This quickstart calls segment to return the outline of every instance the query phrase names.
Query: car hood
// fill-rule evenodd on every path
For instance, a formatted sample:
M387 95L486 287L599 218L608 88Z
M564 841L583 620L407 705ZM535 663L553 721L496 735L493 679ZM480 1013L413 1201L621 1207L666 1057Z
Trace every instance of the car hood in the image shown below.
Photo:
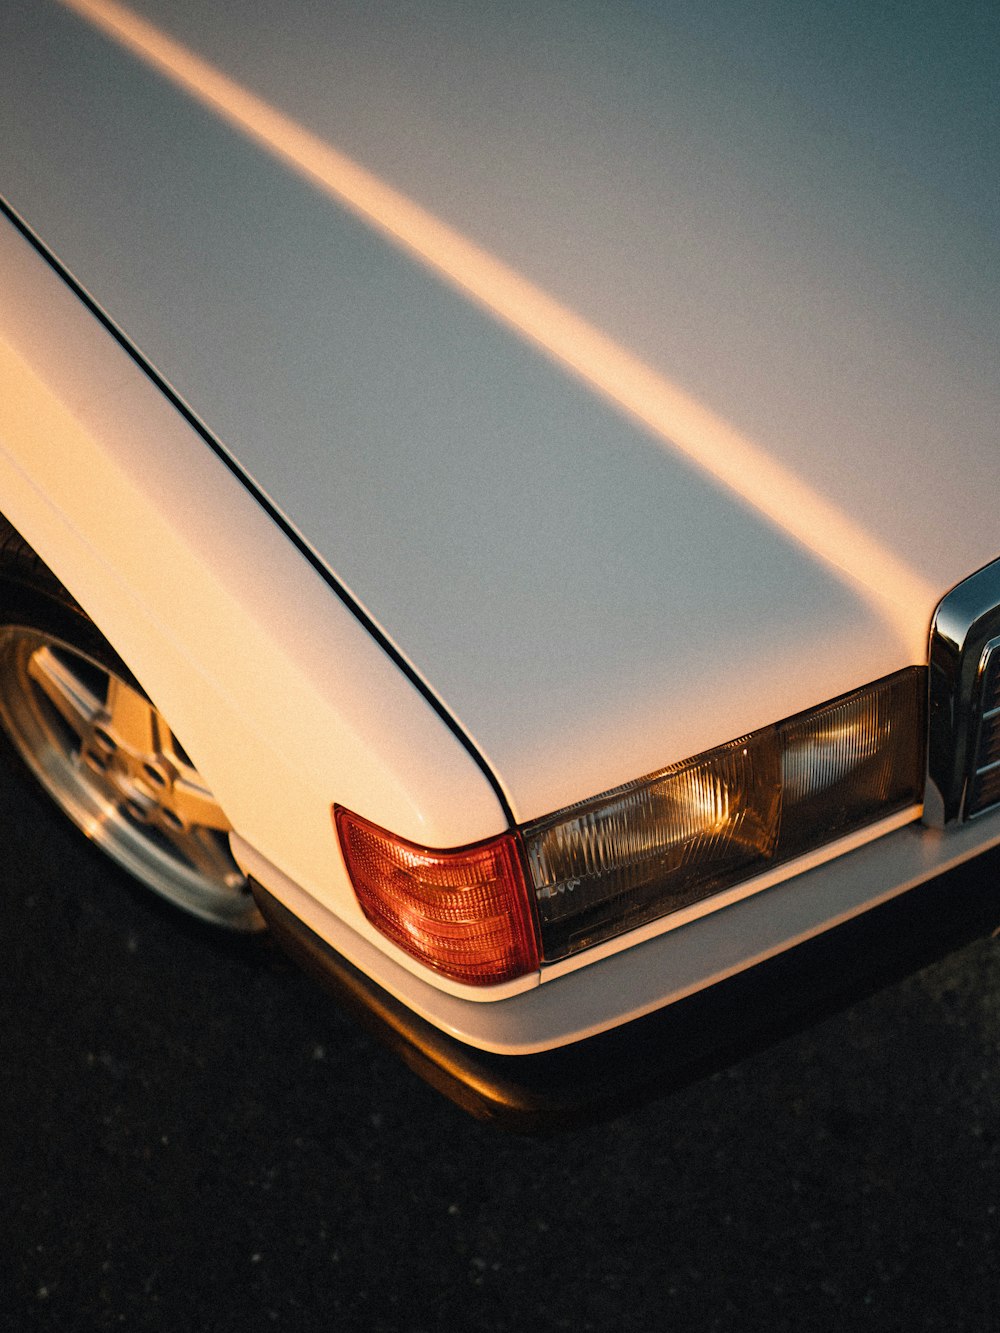
M790 3L629 4L407 4L138 1L127 10L100 0L13 0L0 18L0 190L202 420L448 708L496 772L519 819L536 817L924 659L929 617L943 592L1000 553L996 490L998 391L998 16L875 15L861 0L808 15Z

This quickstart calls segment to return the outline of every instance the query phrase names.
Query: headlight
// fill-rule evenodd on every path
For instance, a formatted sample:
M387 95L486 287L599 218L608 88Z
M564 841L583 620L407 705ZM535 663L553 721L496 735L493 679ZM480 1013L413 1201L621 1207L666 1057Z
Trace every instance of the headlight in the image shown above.
M545 960L557 959L690 904L920 800L923 781L925 671L913 667L828 704L621 787L528 826L523 835L536 896Z

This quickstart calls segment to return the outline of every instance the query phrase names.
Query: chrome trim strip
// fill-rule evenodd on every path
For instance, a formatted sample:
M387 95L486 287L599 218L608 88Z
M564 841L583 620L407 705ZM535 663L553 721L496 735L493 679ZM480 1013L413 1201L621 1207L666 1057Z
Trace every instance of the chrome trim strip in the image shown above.
M941 600L932 622L929 653L928 752L923 822L937 828L963 820L981 721L980 705L983 674L988 646L1000 635L1000 559L963 581Z

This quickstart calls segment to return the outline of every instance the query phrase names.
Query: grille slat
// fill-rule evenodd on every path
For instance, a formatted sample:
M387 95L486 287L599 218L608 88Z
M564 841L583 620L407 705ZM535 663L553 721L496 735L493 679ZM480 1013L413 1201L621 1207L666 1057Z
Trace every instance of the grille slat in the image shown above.
M984 768L1000 761L1000 715L990 719L984 719L977 758L977 770Z
M990 655L983 681L982 694L982 709L984 714L1000 709L1000 670L997 670L998 656L995 650Z
M971 791L970 814L978 814L1000 802L1000 765L976 774Z
M975 748L970 767L970 777L965 812L966 818L982 813L1000 803L1000 644L995 642L986 649L980 676L979 701L979 718Z

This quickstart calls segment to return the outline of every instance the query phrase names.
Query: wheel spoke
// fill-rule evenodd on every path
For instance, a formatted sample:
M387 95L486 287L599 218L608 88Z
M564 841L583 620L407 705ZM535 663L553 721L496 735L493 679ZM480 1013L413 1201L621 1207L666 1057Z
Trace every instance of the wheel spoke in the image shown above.
M119 813L122 806L122 796L120 790L108 773L87 762L87 755L81 752L73 760L74 766L89 789L102 805L106 804L109 809L102 813L101 820L106 820L111 812Z
M79 674L48 647L42 647L32 653L28 667L28 675L62 719L79 739L88 733L104 704L85 683Z
M223 882L235 887L241 878L234 864L226 841L211 829L201 828L186 830L175 829L159 822L157 826L183 861L209 881L218 884Z
M138 754L152 756L158 752L157 715L151 704L135 690L113 675L109 675L105 708L108 719L106 726L116 743Z
M197 777L196 771L189 756L162 715L157 714L160 755L169 762L178 773L185 777L192 773Z
M186 825L228 832L231 826L220 807L209 791L188 776L179 775L173 783L170 791L161 798L161 805L172 812Z

